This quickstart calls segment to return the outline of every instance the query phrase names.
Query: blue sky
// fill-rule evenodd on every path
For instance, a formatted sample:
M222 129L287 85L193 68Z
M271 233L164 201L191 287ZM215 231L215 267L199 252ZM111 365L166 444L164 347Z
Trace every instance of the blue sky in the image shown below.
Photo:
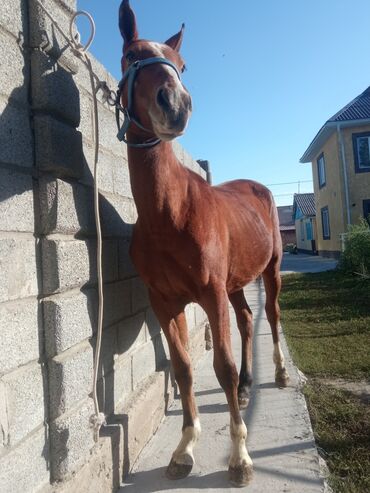
M267 185L300 181L300 192L312 191L312 183L303 183L312 179L310 164L299 164L299 159L319 129L326 120L370 85L370 64L369 60L370 38L370 0L365 0L186 0L130 0L136 15L140 37L162 42L179 30L182 22L186 24L182 53L188 69L182 79L192 95L194 111L185 136L179 140L194 158L209 159L215 184L236 178L251 178ZM120 60L122 43L117 25L119 0L78 0L78 8L89 11L95 17L97 32L91 51L116 78L120 78ZM278 205L292 204L292 193L298 192L298 184L270 186ZM80 30L84 34L84 23L80 21Z

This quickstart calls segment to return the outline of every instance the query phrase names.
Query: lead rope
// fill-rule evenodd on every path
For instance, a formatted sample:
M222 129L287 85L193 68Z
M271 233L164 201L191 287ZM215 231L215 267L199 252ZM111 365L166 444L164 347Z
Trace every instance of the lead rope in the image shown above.
M99 147L99 131L97 93L100 88L100 83L95 87L94 74L91 61L86 52L93 40L95 35L95 24L91 15L84 11L78 11L72 17L70 23L70 37L74 46L75 53L83 59L86 63L89 73L93 99L93 119L95 139L94 168L94 209L97 237L97 256L96 260L97 264L98 292L98 321L96 345L94 357L93 388L93 398L95 414L91 415L89 420L94 432L94 439L96 443L99 438L99 432L102 425L106 424L106 419L104 413L100 412L97 394L97 384L100 358L103 324L103 311L104 307L103 284L102 259L102 238L99 208L99 190L98 169ZM83 15L88 18L91 26L91 32L90 37L85 46L81 46L79 34L73 36L73 25L75 20L79 15Z
M116 96L114 91L110 90L105 81L101 81L94 72L92 66L91 61L86 52L91 45L95 36L95 23L91 15L84 11L77 11L72 17L70 21L69 31L70 37L66 35L55 20L39 0L34 0L49 18L63 37L77 58L81 60L88 69L89 73L93 99L93 122L95 137L94 172L94 210L97 235L97 256L96 260L97 264L98 292L98 321L96 345L94 360L93 387L92 394L94 406L94 414L90 416L89 421L94 433L94 441L98 442L100 427L106 423L104 412L100 412L97 394L97 385L100 357L102 338L104 301L103 290L102 255L102 240L99 205L98 169L99 147L99 131L97 94L99 90L103 90L103 100L111 106L116 106ZM91 31L88 41L85 45L81 45L79 33L73 34L73 28L74 22L77 17L83 15L90 21Z

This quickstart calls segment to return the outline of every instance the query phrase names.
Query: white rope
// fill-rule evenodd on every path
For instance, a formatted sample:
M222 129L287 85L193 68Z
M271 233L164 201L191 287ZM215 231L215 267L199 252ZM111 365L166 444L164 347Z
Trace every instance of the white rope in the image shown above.
M91 45L95 35L95 23L92 17L88 12L82 11L77 11L72 17L70 21L70 40L65 34L53 17L49 13L39 0L35 0L62 35L74 53L86 66L89 72L91 86L93 99L93 121L95 137L94 172L94 208L97 236L97 256L96 260L97 264L98 292L99 299L98 306L98 321L97 336L94 360L93 387L92 393L95 413L90 418L90 423L94 431L94 440L98 441L100 427L106 423L104 412L99 411L99 404L97 394L97 384L102 338L104 300L103 293L102 252L102 237L99 210L98 164L99 152L99 133L98 110L97 92L101 89L104 93L104 100L111 105L115 104L115 99L114 94L108 87L105 81L101 81L94 72L92 66L91 61L86 52ZM81 15L87 17L90 23L91 29L90 37L85 45L81 44L79 32L73 33L74 20Z
M99 133L98 110L97 93L100 87L100 83L95 87L94 74L91 61L86 52L93 40L95 35L95 24L91 15L84 11L78 11L72 17L70 23L70 33L75 52L82 57L86 63L89 73L93 99L93 118L95 142L94 165L94 209L97 234L97 258L98 298L98 324L96 345L94 359L93 388L93 397L95 414L90 417L90 423L94 431L94 438L96 442L98 441L100 428L106 421L104 413L100 412L97 394L97 386L103 327L103 310L104 306L103 287L102 256L102 238L99 208L98 168L99 148ZM77 37L73 36L73 24L75 20L80 14L88 17L91 27L91 34L89 39L85 46L81 45L79 33Z

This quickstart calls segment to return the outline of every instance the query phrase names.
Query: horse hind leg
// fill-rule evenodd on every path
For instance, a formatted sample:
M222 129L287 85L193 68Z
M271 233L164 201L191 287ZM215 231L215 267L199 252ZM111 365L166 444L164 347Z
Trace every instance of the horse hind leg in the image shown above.
M182 436L178 445L173 454L166 471L166 476L170 479L182 479L189 475L195 462L193 452L194 447L200 435L201 429L192 385L193 381L191 364L187 349L187 331L186 320L183 308L179 309L178 307L172 308L164 304L161 299L152 293L150 293L151 303L167 339L170 353L171 361L174 371L175 379L178 385L182 402L183 414L183 419ZM176 315L171 315L171 313L176 313Z
M279 338L279 331L280 309L278 299L281 287L280 266L280 262L278 258L273 258L268 265L262 275L263 277L266 295L266 302L265 307L267 318L271 328L274 347L273 354L273 361L275 365L275 381L278 387L286 387L289 382L289 375L286 369L284 357L281 348Z
M245 298L243 290L241 290L229 295L229 298L236 314L237 324L241 337L241 364L239 376L238 395L239 408L244 409L248 406L250 397L250 392L252 384L252 350L253 328L253 317L249 306Z

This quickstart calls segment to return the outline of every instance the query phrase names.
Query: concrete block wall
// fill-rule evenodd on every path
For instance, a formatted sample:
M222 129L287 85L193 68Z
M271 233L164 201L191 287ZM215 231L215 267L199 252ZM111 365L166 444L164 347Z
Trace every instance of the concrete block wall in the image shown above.
M130 188L126 148L116 139L115 112L99 99L100 147L99 164L100 202L104 241L103 265L105 304L103 346L99 382L99 401L108 418L108 426L102 429L99 443L95 444L88 420L94 409L91 397L97 313L96 236L93 208L93 165L94 133L92 122L92 99L88 72L66 47L64 40L34 0L3 0L0 10L0 52L3 62L0 74L0 359L0 491L12 492L47 491L109 491L116 487L158 425L173 394L166 342L149 304L146 288L138 277L128 255L131 231L137 216ZM204 312L193 304L187 308L193 358L198 358L204 347ZM61 28L68 32L69 20L76 7L76 0L42 0ZM175 142L175 152L184 164L205 177L207 173ZM93 59L94 71L114 89L118 83L98 61Z

